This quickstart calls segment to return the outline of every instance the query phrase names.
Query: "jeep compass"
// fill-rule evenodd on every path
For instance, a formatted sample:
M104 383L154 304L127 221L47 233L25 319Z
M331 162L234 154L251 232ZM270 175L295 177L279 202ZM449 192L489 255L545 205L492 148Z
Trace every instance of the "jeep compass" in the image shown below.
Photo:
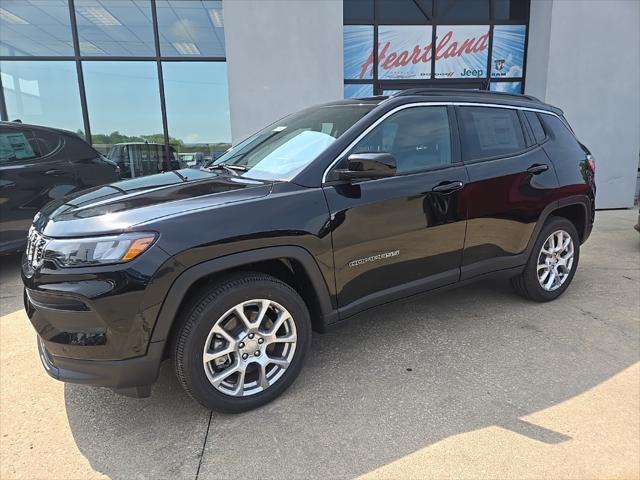
M499 274L509 276L517 294L538 302L555 300L568 288L577 270L581 244L588 239L594 220L595 164L588 150L576 139L561 110L528 96L472 91L425 89L404 91L394 96L340 101L313 107L282 119L240 143L219 158L203 166L122 181L49 202L34 219L22 265L25 309L37 333L41 361L50 376L63 381L110 387L126 396L148 397L162 361L169 358L184 389L207 408L239 413L267 403L285 391L300 372L312 334L378 305L430 291L436 291Z

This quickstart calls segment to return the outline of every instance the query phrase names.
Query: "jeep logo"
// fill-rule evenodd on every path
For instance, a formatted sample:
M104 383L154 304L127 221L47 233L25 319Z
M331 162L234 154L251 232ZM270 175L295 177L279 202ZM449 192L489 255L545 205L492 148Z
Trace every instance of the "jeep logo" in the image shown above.
M477 69L470 70L465 68L461 73L462 78L463 77L483 77L484 75L484 70L482 69Z

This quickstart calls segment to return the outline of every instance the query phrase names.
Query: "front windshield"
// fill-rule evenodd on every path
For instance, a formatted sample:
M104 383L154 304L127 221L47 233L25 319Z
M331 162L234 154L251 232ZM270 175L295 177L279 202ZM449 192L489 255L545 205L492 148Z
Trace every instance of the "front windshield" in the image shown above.
M284 118L238 144L212 163L210 167L221 165L235 167L241 175L252 178L270 180L290 180L314 160L330 145L349 128L375 107L375 103L374 104L329 105L310 108Z

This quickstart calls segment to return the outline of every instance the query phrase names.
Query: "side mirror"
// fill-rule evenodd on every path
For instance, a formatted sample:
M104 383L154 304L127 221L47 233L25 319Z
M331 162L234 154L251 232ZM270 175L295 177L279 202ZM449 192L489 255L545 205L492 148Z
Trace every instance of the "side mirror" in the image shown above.
M334 170L340 180L378 179L390 177L396 175L397 164L396 160L392 154L388 153L353 153L347 159L347 168Z

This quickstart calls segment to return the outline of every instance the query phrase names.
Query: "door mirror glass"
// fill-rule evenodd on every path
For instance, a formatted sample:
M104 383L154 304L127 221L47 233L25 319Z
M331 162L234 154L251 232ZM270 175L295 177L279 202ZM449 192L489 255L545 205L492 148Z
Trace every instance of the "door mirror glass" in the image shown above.
M395 176L397 167L396 161L393 155L389 153L382 152L378 153L355 153L350 155L347 159L347 168L336 170L338 177L343 180L375 179Z

